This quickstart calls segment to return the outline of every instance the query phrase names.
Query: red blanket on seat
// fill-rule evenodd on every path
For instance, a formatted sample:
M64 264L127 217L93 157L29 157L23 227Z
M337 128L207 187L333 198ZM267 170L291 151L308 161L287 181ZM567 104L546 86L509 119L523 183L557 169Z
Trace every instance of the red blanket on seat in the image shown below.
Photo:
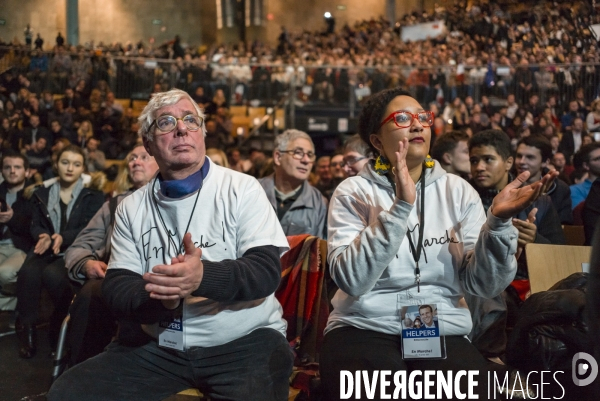
M323 338L323 333L329 314L327 294L324 285L324 272L321 266L319 247L319 238L308 235L301 235L287 237L291 249L281 258L282 272L281 282L275 294L283 308L283 317L288 322L287 333L287 339L297 352L297 365L318 360L318 354Z

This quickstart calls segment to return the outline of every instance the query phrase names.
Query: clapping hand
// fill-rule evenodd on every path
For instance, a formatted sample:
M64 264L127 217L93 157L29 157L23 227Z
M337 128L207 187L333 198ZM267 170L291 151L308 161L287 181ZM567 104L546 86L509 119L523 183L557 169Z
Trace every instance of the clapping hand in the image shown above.
M528 215L526 220L513 219L513 225L517 228L519 232L518 239L518 247L516 257L518 259L527 244L534 242L537 235L537 226L534 224L536 219L536 215L538 210L537 208L533 208Z
M408 142L408 138L403 138L399 143L398 151L395 152L396 160L396 164L392 171L394 175L396 186L396 197L412 205L416 199L416 187L415 183L411 177L407 166L406 159L409 144Z
M504 219L508 219L514 216L532 204L540 195L545 193L552 184L555 178L559 175L558 171L552 171L545 175L541 180L531 184L523 186L530 175L529 171L524 171L512 182L507 185L494 199L491 207L491 211L494 216Z

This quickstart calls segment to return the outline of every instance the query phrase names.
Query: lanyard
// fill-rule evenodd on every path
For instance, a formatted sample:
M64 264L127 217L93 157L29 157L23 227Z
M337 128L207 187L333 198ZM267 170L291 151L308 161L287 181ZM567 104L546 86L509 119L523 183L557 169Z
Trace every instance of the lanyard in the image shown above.
M196 198L188 221L187 226L183 234L179 248L172 238L163 218L158 204L156 195L154 193L156 183L158 180L158 176L154 181L152 189L154 203L160 220L170 243L176 251L176 256L182 254L183 250L183 238L188 231L190 226L193 215L198 201L199 195L203 186L204 175L203 173L201 179L202 181L200 187L197 191Z
M420 206L419 223L419 232L418 241L416 249L415 248L413 241L411 237L411 233L407 230L407 235L409 242L410 249L413 257L416 263L415 274L415 281L417 285L418 291L420 293L420 272L419 263L421 252L423 248L424 219L424 205L425 183L425 174L426 170L424 166L419 182L421 186Z

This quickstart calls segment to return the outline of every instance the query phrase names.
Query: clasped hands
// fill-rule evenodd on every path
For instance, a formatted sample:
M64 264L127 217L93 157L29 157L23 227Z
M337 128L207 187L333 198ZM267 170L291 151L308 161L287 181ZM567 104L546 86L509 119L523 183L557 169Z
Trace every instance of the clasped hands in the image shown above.
M152 272L143 274L143 278L147 283L144 289L149 292L151 298L161 300L164 306L169 309L174 309L178 307L181 299L189 295L199 287L203 277L203 264L201 260L202 250L195 247L190 233L186 233L183 239L184 250L184 254L171 259L171 265L157 265L153 267Z
M10 221L12 218L14 214L14 212L13 210L7 202L6 207L7 205L7 210L3 212L0 212L0 223L4 224ZM0 205L1 207L1 203L0 201Z
M47 233L43 233L39 235L39 239L34 248L34 253L40 255L44 254L52 245L52 250L55 255L58 255L60 252L60 248L63 242L63 239L61 235L56 233L51 235Z

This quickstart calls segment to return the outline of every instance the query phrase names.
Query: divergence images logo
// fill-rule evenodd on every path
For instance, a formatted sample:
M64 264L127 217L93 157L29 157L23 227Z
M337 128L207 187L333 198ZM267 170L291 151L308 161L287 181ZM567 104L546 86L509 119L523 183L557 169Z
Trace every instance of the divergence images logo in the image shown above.
M586 386L592 383L596 378L598 374L598 364L596 360L590 355L584 352L580 352L575 354L572 360L572 378L574 383L578 386ZM587 378L581 378L586 376L587 374Z

